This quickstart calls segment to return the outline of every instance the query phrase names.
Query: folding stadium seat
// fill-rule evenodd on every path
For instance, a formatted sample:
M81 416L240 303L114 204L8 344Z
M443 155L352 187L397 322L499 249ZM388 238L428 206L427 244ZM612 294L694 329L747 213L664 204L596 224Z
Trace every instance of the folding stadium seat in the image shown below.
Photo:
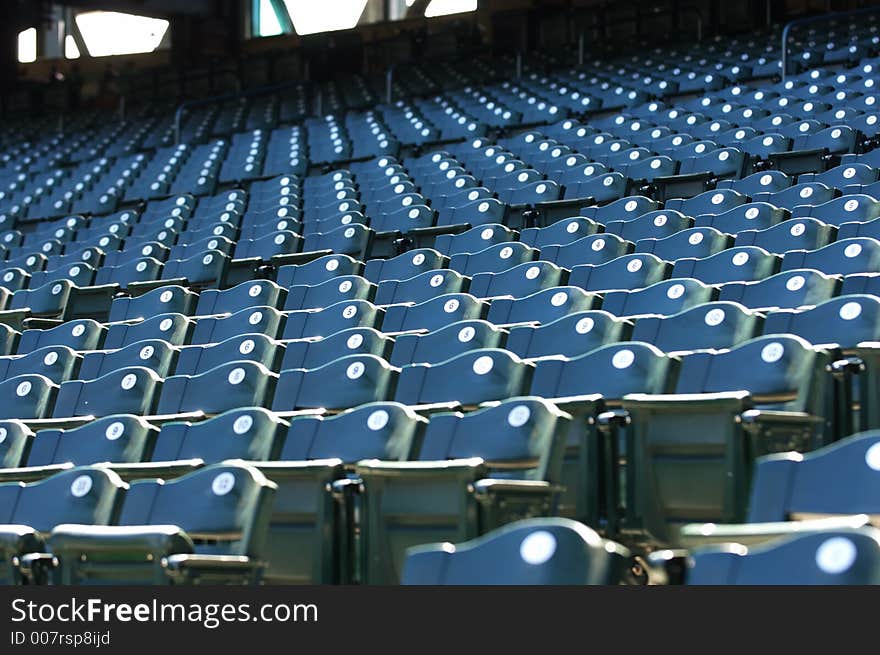
M719 299L739 303L752 309L793 308L816 305L834 296L840 287L840 278L828 276L820 272L808 269L796 269L776 274L756 282L732 283L724 284L721 288Z
M295 369L281 370L272 406L273 411L285 411L309 408L322 408L332 410L340 410L367 403L386 400L393 394L400 370L379 357L369 354L343 355L328 363L313 369Z
M519 240L528 245L540 249L549 245L562 245L570 243L584 237L592 235L598 232L600 227L596 222L588 218L580 216L573 217L564 219L546 227L540 228L527 228L521 232Z
M193 225L191 220L187 228L179 238L178 243L169 249L168 260L185 259L209 251L217 251L231 257L237 246L231 236L219 235L214 234L215 229L208 229L208 236L201 236L203 230ZM222 231L234 236L234 228L230 230L226 224L218 224ZM242 250L244 250L246 243L241 243Z
M748 158L743 151L736 148L727 147L717 149L695 157L689 157L682 162L676 175L655 177L651 184L658 190L659 198L688 198L696 196L716 185L718 181L725 179L740 179L745 169Z
M47 346L64 345L68 346L75 351L82 351L95 350L103 346L107 330L105 326L91 319L80 319L73 321L69 321L55 327L46 329L27 329L22 332L16 351L19 354L25 354Z
M365 405L331 416L299 416L291 421L283 448L275 461L253 463L278 485L279 489L270 521L270 534L266 546L266 558L269 563L265 577L267 582L280 583L302 582L325 583L351 582L353 578L350 536L345 520L337 522L326 510L335 493L345 493L351 479L345 474L344 464L352 465L359 460L377 458L386 461L414 459L421 444L426 420L399 403L384 402ZM239 434L268 429L281 430L273 427L280 419L258 415L249 409L238 412L253 420L247 421L231 412L187 429L187 440L197 436L205 452L219 438L229 435L231 448ZM205 428L211 423L218 423L212 432Z
M684 258L704 258L719 253L727 248L731 241L731 237L714 228L708 227L696 227L680 231L669 236L660 239L650 238L639 241L635 247L635 253L650 253L666 261L673 261Z
M537 204L536 209L540 217L542 225L549 225L571 215L580 208L593 205L607 203L626 197L631 181L620 172L608 172L587 178L576 184L561 182L565 188L562 199L554 201L547 201Z
M277 366L275 370L286 370L296 368L314 369L329 363L343 356L359 354L370 354L387 360L390 354L395 340L370 327L356 327L342 330L322 338L309 338L286 342L281 363Z
M182 343L197 344L205 344L218 343L231 337L246 334L262 334L274 339L278 335L284 324L284 314L272 307L262 306L244 308L232 314L225 314L215 317L204 317L199 319L191 333L191 337Z
M777 208L767 203L747 203L720 214L709 214L696 217L694 225L698 227L713 227L722 232L733 234L746 230L756 230L767 229L789 217L786 210Z
M718 183L717 188L728 188L750 197L760 193L772 193L786 189L794 184L794 180L782 171L768 170L753 173L738 180L723 180ZM820 182L823 180L814 180Z
M563 500L562 513L598 525L601 519L616 523L613 488L618 485L606 466L605 457L616 460L617 445L600 436L595 419L607 408L619 406L621 399L628 394L641 392L664 393L672 389L677 371L677 360L671 359L649 344L633 342L621 342L607 345L574 357L551 357L537 360L530 392L552 400L561 408L573 415L580 424L587 426L586 432L569 438L563 480L566 490Z
M44 376L37 374L25 374L9 378L0 384L0 418L9 419L16 418L25 420L32 419L40 419L49 416L55 404L58 386Z
M770 193L759 193L751 197L753 202L766 202L777 207L791 210L797 206L809 203L814 205L826 202L834 198L835 190L815 181L797 184L781 191Z
M288 313L283 333L283 339L298 339L309 337L325 336L345 329L357 327L373 327L382 323L384 311L366 300L354 300L337 303L320 310L307 310Z
M516 240L517 233L509 228L499 224L488 224L475 227L458 234L439 234L433 242L433 248L447 257L461 253L475 253L497 244ZM522 239L528 245L533 245L526 240Z
M778 272L781 259L756 246L741 246L729 249L703 259L679 259L674 264L669 277L676 278L695 278L707 284L722 284L728 282L744 282L761 280Z
M601 224L606 224L611 221L616 220L630 221L637 218L648 212L660 209L660 203L644 196L629 196L605 205L581 208L580 215L588 217Z
M875 585L880 577L880 532L873 527L849 526L831 527L793 534L766 544L753 545L729 544L703 547L690 552L684 570L680 573L679 562L670 561L671 551L663 551L651 556L651 565L661 570L668 564L672 572L660 574L677 584L700 585L753 585L757 584L804 585Z
M140 366L134 366L113 371L93 380L69 380L60 385L52 413L53 418L88 416L108 416L114 414L132 414L142 416L151 414L162 385L162 380L153 370Z
M209 287L219 288L224 285L228 268L231 258L218 249L202 254L197 254L186 259L166 261L162 270L162 284L172 284L176 283L200 288Z
M56 345L42 348L20 356L8 356L0 357L0 379L5 380L21 375L26 375L30 374L43 376L55 384L59 384L76 376L78 372L83 358L67 346Z
M455 234L477 226L489 224L504 224L507 210L506 206L498 200L493 198L480 198L463 204L451 205L439 211L435 227L412 230L408 234L416 239L418 244L423 245L419 239L426 240L442 234ZM477 193L473 190L469 190L468 195Z
M878 180L878 170L866 164L855 163L857 164L843 164L830 169L823 173L803 173L797 177L800 182L816 182L841 190L846 194L859 193L858 189L849 192L848 187L858 187L870 185Z
M637 253L628 255L623 255L603 264L595 265L579 265L572 268L568 281L569 285L582 288L588 291L603 291L619 289L637 289L646 287L663 280L668 276L671 267L669 263L664 261L653 255Z
M642 531L649 540L665 544L678 544L677 525L692 520L740 521L745 515L752 460L759 455L782 450L811 450L831 438L828 424L833 414L826 388L825 368L830 362L829 352L813 348L804 340L791 335L772 334L747 341L727 351L694 353L684 356L674 395L633 394L623 400L622 407L629 419L628 437L632 450L627 456L626 485L628 497L624 529Z
M231 314L251 307L262 306L277 308L282 305L286 295L286 291L273 281L257 279L240 283L234 287L222 290L208 289L202 291L198 296L194 313L199 316L206 316L218 314Z
M392 583L400 580L406 547L431 541L468 538L489 531L518 518L553 511L565 439L572 418L543 399L532 397L518 397L469 413L445 412L432 415L426 431L417 462L390 462L374 459L360 461L354 469L363 486L361 534L358 556L362 584ZM426 515L433 517L429 526L423 521Z
M142 319L147 316L167 313L192 314L201 296L183 287L171 285L166 287L160 287L137 297L119 296L114 298L110 308L109 321L112 322Z
M28 482L42 479L76 466L111 463L131 463L143 461L152 452L158 429L152 426L141 418L131 415L118 415L96 420L78 427L67 429L42 429L37 432L29 452L19 468L0 470L0 480Z
M825 246L834 238L834 228L810 217L795 220L785 221L768 228L757 230L743 230L738 233L734 242L734 246L755 246L760 247L772 253L783 254L791 250L814 250Z
M667 200L664 204L664 209L671 210L676 210L688 216L697 216L705 214L721 214L749 201L748 197L731 189L720 189L707 191L686 199L675 199Z
M424 302L412 305L393 305L386 308L382 325L384 333L390 333L417 330L426 330L431 331L457 321L484 318L488 311L490 304L465 293L439 295Z
M630 290L610 291L604 295L602 309L618 316L669 315L678 313L693 306L717 299L717 289L698 280L686 279L672 279L659 282L640 290Z
M127 480L160 477L167 479L188 473L201 466L214 464L229 460L252 460L256 462L277 459L284 441L288 424L263 408L249 407L230 410L210 419L196 422L184 421L165 422L154 438L155 444L150 457L142 463L113 464L112 469Z
M531 359L553 355L563 355L569 357L580 355L608 343L628 340L632 327L632 323L603 311L594 310L567 314L552 321L544 321L539 325L516 325L511 327L504 347L524 359Z
M864 492L874 486L872 457L877 449L871 450L877 441L877 431L857 434L804 455L794 452L767 455L756 460L748 515L744 524L707 526L696 524L682 527L682 541L696 545L736 539L741 542L758 543L798 532L817 531L831 523L840 525L861 518L855 515L873 515L873 495ZM830 484L815 485L815 479L834 482Z
M349 255L357 259L364 260L370 251L375 234L372 229L356 224L337 228L325 233L321 232L306 234L302 247L302 253L334 253L338 255Z
M845 274L871 272L880 270L880 241L869 238L854 238L837 241L819 249L811 251L796 250L788 252L785 256L783 261L782 270L791 270L795 268L810 268L828 274Z
M17 291L25 288L29 285L31 274L21 268L15 267L0 269L0 280L2 280L2 287L7 293L3 294L5 297L8 293Z
M0 567L0 580L3 584L44 583L47 579L47 566L53 559L45 554L47 537L56 526L71 523L98 525L114 524L118 520L126 486L113 472L91 467L82 467L62 472L40 481L27 484L13 482L0 485L0 497L4 500L3 504L0 556L2 563Z
M195 327L195 322L191 318L178 314L163 314L135 323L116 323L110 325L102 347L109 349L118 349L143 340L152 339L158 339L163 340L175 346L187 343Z
M821 204L795 207L792 211L793 218L812 217L822 221L827 224L838 226L844 223L853 222L868 222L880 216L880 203L872 197L863 194L842 196Z
M295 286L288 289L284 310L318 309L322 307L344 301L357 299L371 301L376 291L376 286L359 276L344 276L313 286Z
M675 211L656 210L647 212L631 220L614 220L606 222L604 232L614 234L625 240L635 243L643 239L661 239L691 227L693 223L693 219Z
M843 408L838 423L842 437L856 430L870 429L880 425L880 409L872 399L876 393L880 368L877 349L871 345L877 341L880 330L880 304L875 296L854 294L829 299L812 308L801 311L778 311L768 314L764 329L765 333L782 332L794 334L818 344L829 344L837 347L844 358L835 365L834 373L849 379L854 375L856 403Z
M770 158L774 165L785 172L791 174L797 174L807 172L821 172L828 168L829 162L836 162L837 158L841 155L855 152L858 142L858 133L852 128L846 125L835 125L812 133L796 137L793 141L791 149L788 153L774 153Z
M198 345L181 348L174 370L175 375L196 375L204 373L221 365L234 361L252 361L263 365L269 370L274 370L283 353L277 342L263 334L255 333L231 337L217 344L204 346Z
M87 381L96 379L121 368L136 366L147 368L155 372L162 379L173 371L178 355L178 348L161 339L148 339L142 341L138 341L118 350L102 351L92 351L84 353L82 359L82 364L76 377L81 380Z
M548 246L542 249L541 255L543 259L569 269L579 265L599 265L632 252L633 244L614 235L606 234L596 234L578 240L566 245L558 246Z
M297 285L314 285L342 275L362 275L363 263L345 254L332 254L319 257L306 263L280 266L277 272L275 281L280 287L287 288Z
M372 259L365 263L364 278L376 284L385 280L405 280L430 270L446 268L449 262L448 258L432 248L423 248L409 251L390 259Z
M619 544L602 539L597 533L582 524L564 518L535 518L521 520L499 528L481 537L456 544L446 543L416 546L407 550L401 576L401 585L604 585L617 584L625 580L631 556L628 550Z
M52 574L55 583L176 584L210 583L256 584L265 565L262 559L276 486L253 467L220 463L174 480L144 480L130 484L117 527L67 524L53 531L48 541L51 552L59 560L59 566Z
M539 252L535 249L531 248L520 242L512 242L508 244L497 244L475 253L459 253L450 258L448 268L470 277L476 273L498 273L509 269L520 264L537 260Z
M461 406L474 406L486 401L503 399L520 394L528 385L531 375L532 366L504 349L480 349L466 352L437 364L414 364L402 368L394 400L410 405L445 403L455 403Z
M763 317L735 302L711 302L665 317L645 317L637 319L631 337L633 341L649 343L668 353L731 348L759 335L763 324Z
M389 361L394 366L404 366L415 363L435 364L440 363L466 352L478 349L502 347L507 333L484 320L467 320L451 324L434 331L420 334L414 333L398 335L395 339Z
M512 324L528 322L550 322L568 314L597 308L601 299L594 294L588 293L578 288L557 286L544 289L518 299L504 298L497 298L492 301L487 318L491 322L497 325Z
M216 414L236 407L263 406L272 396L277 379L275 374L258 362L240 359L227 362L203 373L190 375L176 375L165 379L157 405L157 411L161 414L176 414L188 412L203 412L207 414Z
M543 261L536 261L524 263L498 273L476 273L472 278L467 292L476 297L486 298L500 296L509 296L520 298L550 287L560 286L565 280L566 272L554 264Z

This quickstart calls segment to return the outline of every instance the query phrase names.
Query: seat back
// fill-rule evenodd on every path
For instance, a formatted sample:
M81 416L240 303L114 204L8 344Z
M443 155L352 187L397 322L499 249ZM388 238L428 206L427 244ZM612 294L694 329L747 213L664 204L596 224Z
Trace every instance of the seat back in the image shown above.
M565 518L537 518L517 521L475 539L455 545L450 543L432 544L408 548L400 584L409 585L597 585L618 584L622 579L629 553L623 546L603 539L594 531L580 523Z

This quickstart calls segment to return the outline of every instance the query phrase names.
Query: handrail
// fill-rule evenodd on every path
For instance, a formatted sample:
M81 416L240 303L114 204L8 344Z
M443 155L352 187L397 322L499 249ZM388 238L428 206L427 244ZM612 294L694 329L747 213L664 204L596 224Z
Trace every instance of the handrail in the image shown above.
M301 80L294 80L255 88L247 90L228 93L184 102L180 104L175 112L174 125L175 145L181 144L181 127L183 115L187 109L243 98L252 97L274 93L288 88L292 88L307 83Z
M788 74L789 55L788 42L790 34L793 28L808 24L854 16L880 12L880 6L865 8L839 12L834 12L801 18L792 20L785 24L782 32L781 41L781 57L780 62L782 71L781 73L782 81L785 82Z

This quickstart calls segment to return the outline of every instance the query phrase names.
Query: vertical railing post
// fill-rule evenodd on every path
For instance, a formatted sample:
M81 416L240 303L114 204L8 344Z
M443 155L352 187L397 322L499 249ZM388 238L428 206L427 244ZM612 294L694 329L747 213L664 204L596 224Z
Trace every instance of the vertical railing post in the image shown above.
M391 104L393 100L393 75L394 65L392 64L387 67L386 73L386 103Z

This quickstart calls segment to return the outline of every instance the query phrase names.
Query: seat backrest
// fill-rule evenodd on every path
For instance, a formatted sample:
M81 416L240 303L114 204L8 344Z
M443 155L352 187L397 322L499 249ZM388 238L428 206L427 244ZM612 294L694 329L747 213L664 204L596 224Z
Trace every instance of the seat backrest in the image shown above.
M635 316L648 314L665 315L675 314L697 305L714 300L717 294L716 288L695 279L683 278L662 281L640 290L626 291L613 291L605 294L602 309L618 316Z
M67 523L94 525L114 525L120 515L120 511L127 487L117 474L109 470L90 467L80 467L59 473L39 481L24 485L21 489L12 517L12 523L29 526L42 533L49 533L56 525Z
M204 290L199 294L196 314L200 316L225 313L234 313L243 309L258 306L266 306L279 308L284 298L284 288L269 280L253 280L241 283L231 288L223 290L209 289Z
M75 465L88 465L107 462L116 463L135 463L147 460L152 453L158 429L146 422L143 418L129 414L104 417L72 429L45 429L37 432L27 462L28 466L45 466L55 464L71 463Z
M440 402L458 402L464 405L475 405L485 401L496 400L522 394L530 383L533 367L505 349L479 349L466 352L438 364L413 364L402 368L395 396L396 401L411 405Z
M732 302L710 302L667 317L644 317L637 320L632 335L632 340L650 343L665 352L673 352L706 349L718 349L729 348L752 338L758 335L763 322L760 316L740 305Z
M119 523L121 525L175 525L183 529L193 540L197 553L236 555L259 557L265 541L276 485L268 480L255 468L241 464L216 464L172 480L145 480L132 483Z
M273 410L280 411L310 408L344 409L365 403L388 400L393 393L400 369L390 365L383 359L371 354L345 355L314 369L288 369L280 374L272 405Z
M247 407L229 410L205 421L196 422L176 421L165 423L158 435L151 459L156 462L166 462L180 460L199 459L210 464L232 459L256 461L268 461L278 459L288 424L267 410L259 407Z
M496 405L466 413L438 413L431 416L419 456L422 461L481 458L490 470L492 477L515 478L556 482L560 479L565 439L573 419L550 402L534 396L525 396L506 400Z
M164 381L158 401L157 411L162 414L172 414L193 411L202 411L209 414L220 413L236 407L261 406L271 398L274 391L277 376L260 363L246 360L235 360L220 365L203 373L192 375L176 375L168 378Z
M334 458L350 464L365 459L378 459L386 461L406 461L415 459L421 449L427 421L407 406L394 402L375 402L362 405L332 416L310 416L295 418L291 421L280 459L284 461L298 461Z
M25 465L31 449L34 437L34 433L21 420L10 419L0 421L0 468L16 468ZM0 521L7 523L11 522L9 516L0 512ZM5 505L0 501L0 506L7 507L10 513L15 504Z
M842 348L853 348L860 343L880 340L880 297L864 294L854 294L830 299L812 308L801 311L779 311L768 314L764 327L765 334L794 334L814 344L834 344Z
M768 455L758 459L755 464L748 522L753 523L796 520L813 516L834 515L878 514L878 502L880 486L880 431L874 430L850 436L832 444L805 454L793 452Z
M752 339L729 350L715 353L698 352L684 356L676 392L683 394L746 391L751 395L754 406L769 409L779 409L820 414L825 372L823 365L827 359L802 338L787 334L771 334Z
M403 566L401 585L598 585L619 584L630 553L621 545L603 539L594 531L580 523L564 518L534 518L514 522L475 539L454 545L450 543L432 544L410 548Z
M674 386L678 368L678 360L668 356L650 344L631 341L605 345L577 357L556 357L538 361L530 390L532 394L550 398L563 398L577 396L597 395L608 401L620 400L625 395L633 393L666 393Z
M737 544L726 544L702 548L692 552L686 578L688 585L827 585L831 584L852 585L874 585L880 583L880 531L874 528L851 528L829 531L822 531L796 535L762 545L748 547Z

